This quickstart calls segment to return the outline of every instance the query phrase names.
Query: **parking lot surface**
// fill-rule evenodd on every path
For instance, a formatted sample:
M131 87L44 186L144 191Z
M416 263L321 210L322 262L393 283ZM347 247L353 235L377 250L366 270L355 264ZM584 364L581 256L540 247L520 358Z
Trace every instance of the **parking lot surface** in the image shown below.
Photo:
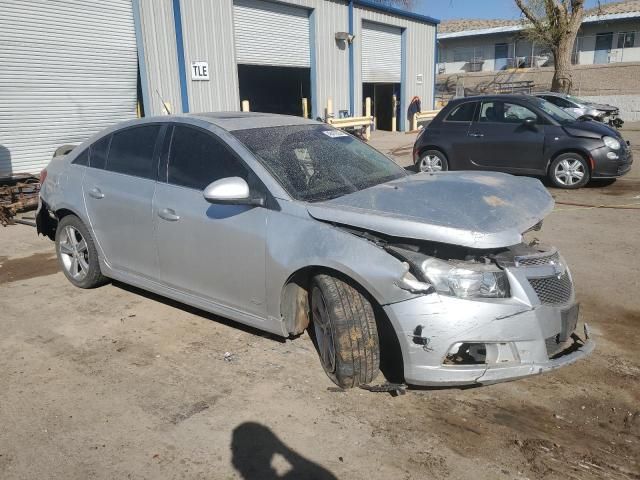
M610 185L598 184L576 191L550 190L557 202L538 237L558 247L570 264L582 309L582 320L587 322L597 343L596 351L584 361L545 375L515 382L468 389L409 389L406 395L396 397L360 390L340 391L326 378L308 335L285 341L203 312L118 283L93 290L75 289L58 269L53 244L22 224L0 230L0 479L62 478L67 479L110 478L153 479L160 478L252 479L285 478L516 479L640 479L640 257L640 167L636 164L630 174ZM391 154L403 166L409 165L414 135L376 133L371 144ZM640 145L640 125L629 125L622 133L635 145ZM636 162L640 161L640 149L634 147Z

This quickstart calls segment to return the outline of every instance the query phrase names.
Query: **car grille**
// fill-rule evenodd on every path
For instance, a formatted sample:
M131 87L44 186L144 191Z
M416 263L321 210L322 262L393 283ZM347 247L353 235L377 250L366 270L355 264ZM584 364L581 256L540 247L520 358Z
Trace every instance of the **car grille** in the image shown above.
M542 304L559 305L567 303L571 298L573 290L572 282L569 274L565 272L562 276L558 277L534 278L530 278L529 281L532 287Z
M559 264L560 262L559 256L557 252L552 253L554 254L543 256L517 257L518 266L536 266L547 265L553 263Z

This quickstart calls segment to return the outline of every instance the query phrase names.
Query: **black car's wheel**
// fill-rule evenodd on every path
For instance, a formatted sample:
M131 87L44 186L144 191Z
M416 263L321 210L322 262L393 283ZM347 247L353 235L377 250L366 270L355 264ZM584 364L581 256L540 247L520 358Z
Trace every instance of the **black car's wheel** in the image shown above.
M421 154L416 165L419 172L430 172L447 171L449 168L448 162L446 156L440 150L427 150Z
M55 238L56 251L60 267L65 275L72 284L80 288L93 288L104 284L107 279L102 275L94 242L88 230L82 221L76 215L67 215L58 223Z
M576 153L566 153L558 156L550 165L548 175L553 185L559 188L570 189L576 189L582 187L588 183L590 178L589 168L585 159L580 155Z
M373 381L379 371L379 342L373 306L360 292L344 281L329 275L317 275L312 282L310 295L314 342L318 351L323 368L332 381L342 388L350 388Z

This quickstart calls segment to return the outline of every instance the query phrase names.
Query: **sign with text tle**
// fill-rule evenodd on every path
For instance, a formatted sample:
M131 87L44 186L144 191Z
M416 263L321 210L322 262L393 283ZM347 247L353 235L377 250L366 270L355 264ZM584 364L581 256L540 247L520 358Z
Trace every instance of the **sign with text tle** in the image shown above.
M203 62L197 61L195 62L191 62L191 76L192 80L197 81L209 81L209 73L208 62Z

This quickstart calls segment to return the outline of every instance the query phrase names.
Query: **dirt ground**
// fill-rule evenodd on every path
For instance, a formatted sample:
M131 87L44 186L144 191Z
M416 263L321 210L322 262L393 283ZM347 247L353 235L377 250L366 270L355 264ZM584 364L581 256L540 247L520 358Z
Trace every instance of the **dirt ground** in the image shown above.
M575 207L560 202L612 205L640 204L640 164L630 174L609 186L597 185L574 192L551 190L559 204L546 221L539 238L560 248L572 267L584 321L589 323L598 348L588 359L554 372L521 381L469 389L410 389L404 396L335 389L324 374L308 336L285 341L118 283L90 291L74 288L57 269L53 244L23 225L0 229L0 479L173 478L219 479L320 478L371 479L640 479L640 272L640 210ZM414 135L378 135L372 142L395 155L406 166ZM640 125L623 130L628 139L640 146Z

